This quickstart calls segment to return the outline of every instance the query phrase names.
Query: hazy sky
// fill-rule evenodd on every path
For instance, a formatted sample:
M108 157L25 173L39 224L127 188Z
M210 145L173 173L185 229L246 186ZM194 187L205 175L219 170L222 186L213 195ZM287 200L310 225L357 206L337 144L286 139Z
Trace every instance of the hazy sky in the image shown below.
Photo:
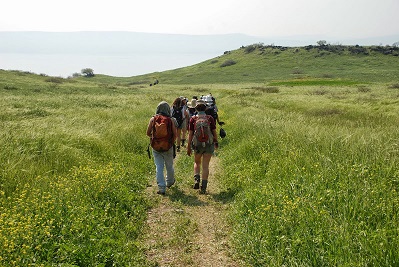
M211 34L242 33L254 36L270 37L275 36L320 35L341 38L359 38L399 34L399 0L204 0L200 1L182 0L114 0L110 1L98 0L8 0L1 3L0 20L0 31L122 31L187 34Z

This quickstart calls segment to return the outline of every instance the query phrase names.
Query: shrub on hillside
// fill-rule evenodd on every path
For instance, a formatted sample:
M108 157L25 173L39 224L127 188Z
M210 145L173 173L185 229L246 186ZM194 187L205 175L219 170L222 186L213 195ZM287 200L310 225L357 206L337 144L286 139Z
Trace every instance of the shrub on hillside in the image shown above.
M64 79L60 77L50 77L48 78L44 81L54 83L59 83L57 84L63 83Z
M272 86L268 86L270 87L254 87L250 88L253 89L266 93L279 93L280 91L278 87Z
M245 47L245 51L246 53L250 53L256 50L256 46L254 45L249 45Z
M359 86L358 88L358 92L365 93L369 92L372 90L368 87L364 86Z
M235 61L230 59L231 60L226 60L226 61L222 63L220 67L225 67L233 65L237 64L236 63Z
M292 74L303 74L304 72L304 71L298 68L296 68L292 70Z
M369 55L368 49L366 47L362 47L362 46L357 45L355 46L351 46L347 49L353 54L360 54Z
M334 75L333 74L325 73L321 75L321 78L334 78Z
M17 90L18 88L16 86L12 85L6 85L8 84L4 85L4 89L7 90Z
M94 73L93 69L89 68L84 68L86 69L82 69L81 72L83 76L88 77L93 77L95 76Z

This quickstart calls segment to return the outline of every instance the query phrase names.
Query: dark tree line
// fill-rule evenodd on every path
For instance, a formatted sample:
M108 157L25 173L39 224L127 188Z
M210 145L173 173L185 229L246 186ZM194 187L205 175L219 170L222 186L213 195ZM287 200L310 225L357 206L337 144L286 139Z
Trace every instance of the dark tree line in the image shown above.
M317 41L317 45L310 45L302 47L307 51L315 50L319 52L322 51L340 54L347 51L351 54L356 55L368 55L372 52L380 53L386 55L399 56L399 42L394 43L392 46L387 45L385 46L380 45L378 46L343 45L337 44L335 45L329 44L324 40ZM265 45L261 43L244 46L240 47L247 53L251 53L257 50L263 52L267 49L271 49L276 51L276 53L288 50L290 47L283 46L269 45ZM298 52L300 48L296 46L295 51Z

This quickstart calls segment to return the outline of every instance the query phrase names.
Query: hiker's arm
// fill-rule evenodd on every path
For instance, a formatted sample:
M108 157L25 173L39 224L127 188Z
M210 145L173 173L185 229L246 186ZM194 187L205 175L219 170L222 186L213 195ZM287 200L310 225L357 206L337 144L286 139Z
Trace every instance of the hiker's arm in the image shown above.
M147 132L146 133L148 137L152 137L152 133L153 121L153 117L152 117L149 122L147 129Z
M192 149L191 148L192 141L193 137L193 132L194 131L190 130L189 131L187 146L187 155L190 156L191 156Z
M189 122L190 118L189 113L186 109L185 113L186 125L188 127L186 127L188 131L189 127Z
M225 124L222 120L221 122L217 113L217 120L216 120L219 126L220 125L221 126Z
M188 137L187 148L187 155L190 156L191 156L191 147L193 136L194 131L193 130L193 121L192 123L193 118L194 117L190 118L189 125Z
M177 129L174 123L172 123L173 138L173 142L175 142L177 138Z
M210 125L212 134L213 136L213 141L215 148L218 148L218 136L216 130L216 125L215 121L212 116L211 118Z

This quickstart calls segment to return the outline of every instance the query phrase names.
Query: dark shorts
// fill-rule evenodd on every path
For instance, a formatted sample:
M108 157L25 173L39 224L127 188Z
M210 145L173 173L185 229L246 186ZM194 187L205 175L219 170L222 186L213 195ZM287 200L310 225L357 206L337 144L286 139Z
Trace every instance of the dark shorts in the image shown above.
M195 154L213 154L214 152L214 145L213 143L211 144L206 144L205 146L201 146L201 145L196 147L192 145L192 148Z
M187 124L186 119L183 119L183 121L180 127L176 127L179 129L186 129L187 128Z

